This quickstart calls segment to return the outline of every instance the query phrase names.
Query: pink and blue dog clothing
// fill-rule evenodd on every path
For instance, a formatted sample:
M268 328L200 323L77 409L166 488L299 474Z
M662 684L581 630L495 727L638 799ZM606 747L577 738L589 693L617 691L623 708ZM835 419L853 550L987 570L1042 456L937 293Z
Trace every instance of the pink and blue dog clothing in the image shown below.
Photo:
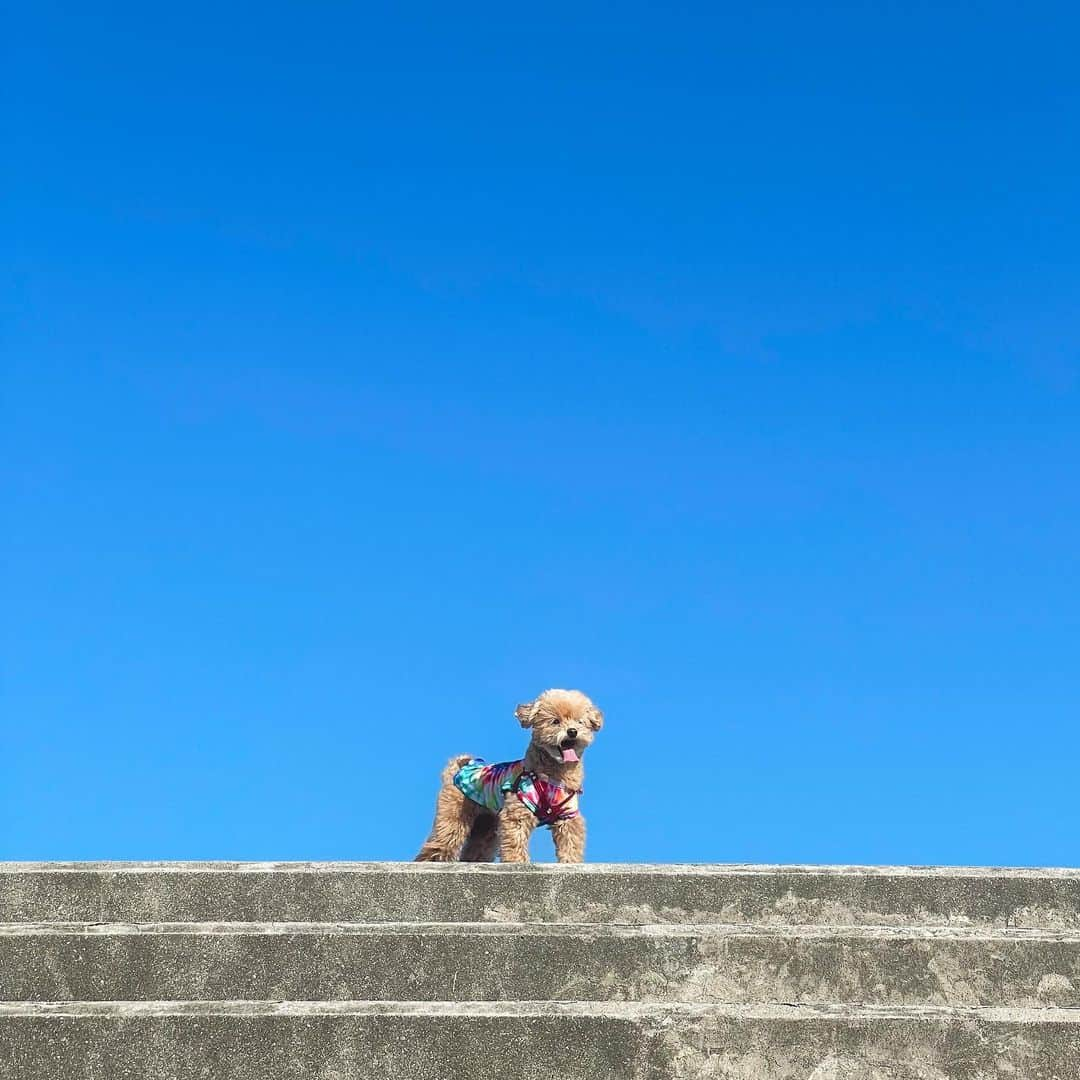
M541 826L549 826L554 822L568 820L579 816L578 798L582 791L571 790L540 774L525 770L523 760L490 764L479 758L474 758L462 765L452 778L455 786L470 800L496 813L502 809L507 795L514 794L537 818Z

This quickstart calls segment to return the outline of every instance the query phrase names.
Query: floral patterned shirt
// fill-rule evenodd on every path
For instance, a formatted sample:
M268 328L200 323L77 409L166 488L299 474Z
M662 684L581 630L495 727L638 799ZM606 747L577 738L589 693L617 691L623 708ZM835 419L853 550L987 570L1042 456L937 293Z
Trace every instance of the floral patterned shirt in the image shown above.
M468 798L494 812L501 810L508 794L514 794L537 818L541 825L547 825L579 816L578 798L582 791L568 789L541 774L525 770L523 760L490 764L479 758L474 758L462 765L453 778L454 785Z

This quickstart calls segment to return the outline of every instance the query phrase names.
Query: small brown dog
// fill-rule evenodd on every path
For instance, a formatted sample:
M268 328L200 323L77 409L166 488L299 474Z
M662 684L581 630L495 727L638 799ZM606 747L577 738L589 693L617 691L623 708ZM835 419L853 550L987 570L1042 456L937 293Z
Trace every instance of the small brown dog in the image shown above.
M415 861L493 861L497 849L503 862L529 862L529 838L538 824L551 826L558 862L582 862L585 843L585 820L578 808L584 774L581 756L603 724L603 714L586 695L576 690L548 689L535 700L518 706L515 714L523 728L532 729L531 741L523 760L490 765L470 755L455 755L444 768L431 832Z

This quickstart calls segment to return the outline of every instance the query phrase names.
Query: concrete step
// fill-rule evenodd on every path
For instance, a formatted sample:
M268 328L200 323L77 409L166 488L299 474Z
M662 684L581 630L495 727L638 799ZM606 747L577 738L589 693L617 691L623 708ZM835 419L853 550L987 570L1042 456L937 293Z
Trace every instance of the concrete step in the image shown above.
M0 922L93 921L144 922L263 921L403 921L476 922L719 923L1023 927L1057 929L1080 929L1080 870L947 868L589 865L582 866L347 863L12 863L0 865Z
M613 926L570 924L404 924L239 923L107 924L10 924L0 927L0 999L19 1001L109 1000L348 999L431 1001L572 1000L666 1002L763 1002L1047 1006L1080 1007L1080 932L1025 929L688 925Z
M459 1080L479 1076L556 1076L564 1080L994 1080L1075 1080L1080 1066L1080 1011L1067 1009L873 1008L864 1006L680 1005L553 1003L151 1002L144 1003L0 1004L0 1075L13 1080L117 1080L121 1078L165 1080Z

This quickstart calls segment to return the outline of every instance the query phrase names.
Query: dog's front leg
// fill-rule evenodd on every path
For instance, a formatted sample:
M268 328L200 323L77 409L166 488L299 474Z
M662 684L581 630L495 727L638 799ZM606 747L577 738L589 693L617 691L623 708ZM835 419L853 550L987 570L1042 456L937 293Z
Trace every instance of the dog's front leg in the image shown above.
M508 800L499 816L500 844L501 862L529 863L529 841L537 822L533 813L522 803L516 800Z
M551 827L556 853L557 861L561 863L579 863L583 861L586 835L585 818L580 814L572 818L554 822Z

